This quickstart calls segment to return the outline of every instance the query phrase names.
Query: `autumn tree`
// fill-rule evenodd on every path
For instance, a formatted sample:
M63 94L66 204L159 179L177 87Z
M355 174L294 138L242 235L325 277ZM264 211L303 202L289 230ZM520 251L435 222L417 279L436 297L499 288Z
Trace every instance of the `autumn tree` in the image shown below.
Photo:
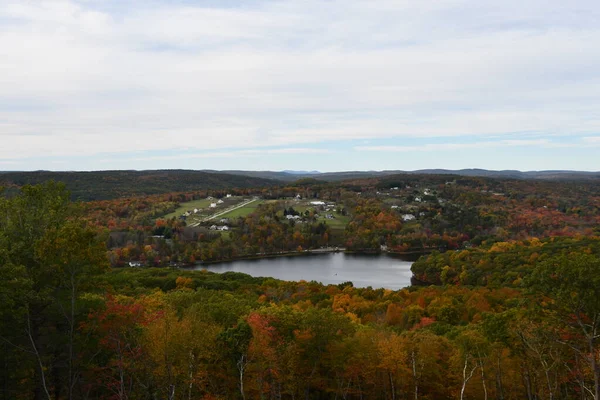
M600 365L599 360L600 350L598 344L600 337L600 260L597 256L577 253L570 253L554 257L538 264L527 282L530 289L547 299L543 304L544 308L549 311L555 325L562 327L564 331L557 340L567 346L588 363L591 374L591 387L586 388L596 400L600 399Z
M66 395L71 399L81 376L77 358L78 349L86 338L78 334L77 326L89 309L90 304L86 299L85 292L97 290L93 283L93 277L102 272L107 265L104 243L95 230L87 225L76 206L70 202L68 193L62 184L50 182L39 186L24 186L18 195L10 199L0 198L0 252L2 276L0 283L0 293L8 293L10 287L18 287L11 299L15 312L10 331L0 326L3 343L10 343L10 352L21 352L36 367L32 385L33 397L37 399Z

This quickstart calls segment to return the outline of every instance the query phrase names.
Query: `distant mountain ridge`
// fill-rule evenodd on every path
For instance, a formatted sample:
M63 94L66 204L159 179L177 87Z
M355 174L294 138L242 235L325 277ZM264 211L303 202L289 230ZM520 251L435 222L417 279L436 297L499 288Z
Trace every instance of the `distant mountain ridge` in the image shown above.
M62 172L43 171L23 172L7 172L0 174L0 187L6 187L13 190L27 184L37 184L51 180L63 182L71 192L74 199L87 201L92 200L99 200L174 192L187 192L206 189L222 189L268 187L283 183L272 179L245 175L236 175L220 172L211 172L188 170L153 170L145 171L119 170L117 171L101 171L79 172L68 171Z
M401 170L365 171L316 172L310 171L305 173L301 171L293 171L296 173L291 173L287 171L244 171L240 170L230 171L225 170L219 172L227 173L272 179L288 182L294 181L300 178L315 178L326 181L337 181L353 179L374 178L392 175L409 174L423 174L452 175L476 177L488 177L522 179L565 180L574 179L600 179L600 171L596 172L563 170L522 171L514 170L497 170L475 169L468 169L453 170L445 169L425 169L409 171Z
M298 171L290 170L284 171L200 170L151 170L141 171L127 170L82 172L78 171L68 171L56 172L46 171L18 172L0 171L0 188L5 187L14 192L17 188L27 184L36 184L51 180L64 182L76 200L98 200L174 192L186 192L207 189L252 188L272 187L308 179L314 179L320 182L337 182L345 180L380 178L396 175L445 175L477 177L521 179L556 180L600 180L600 172L557 170L534 171L469 169L454 170L440 169L424 169L412 171L393 170L375 171L348 171L336 172Z
M285 171L280 171L288 174L297 175L317 175L322 173L318 171L305 171L287 170L283 170Z

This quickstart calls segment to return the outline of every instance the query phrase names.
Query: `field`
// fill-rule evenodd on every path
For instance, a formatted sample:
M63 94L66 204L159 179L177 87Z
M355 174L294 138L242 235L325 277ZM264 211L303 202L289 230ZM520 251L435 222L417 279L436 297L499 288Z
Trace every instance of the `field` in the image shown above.
M258 206L264 202L261 200L257 200L246 205L219 216L221 218L232 218L244 217L251 213L255 211Z
M215 202L215 200L202 199L196 200L188 202L182 203L180 205L175 211L162 217L166 219L170 219L174 217L178 217L187 211L192 210L196 208L198 209L205 208L209 207L211 202Z
M317 219L319 222L323 222L325 223L333 229L336 230L334 229L344 230L346 226L350 220L350 216L344 216L334 213L333 212L334 219L328 219L323 216L321 216Z

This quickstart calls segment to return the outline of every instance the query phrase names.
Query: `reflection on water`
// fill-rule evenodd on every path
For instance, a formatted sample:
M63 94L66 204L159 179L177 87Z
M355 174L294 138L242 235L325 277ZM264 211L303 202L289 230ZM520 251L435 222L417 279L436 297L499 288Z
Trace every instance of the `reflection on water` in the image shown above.
M413 262L406 259L384 254L380 255L361 255L338 253L329 253L305 256L268 258L256 260L242 260L224 263L198 266L194 269L204 269L220 273L229 271L242 272L254 276L267 276L282 280L297 281L301 280L322 282L324 284L337 284L348 281L352 281L355 287L365 287L369 286L376 288L399 289L410 285L410 279L412 275L410 268Z

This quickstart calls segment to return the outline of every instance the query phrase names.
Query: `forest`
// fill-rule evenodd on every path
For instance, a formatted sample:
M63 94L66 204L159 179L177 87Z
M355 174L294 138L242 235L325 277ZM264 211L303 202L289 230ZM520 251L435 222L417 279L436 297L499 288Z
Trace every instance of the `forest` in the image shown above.
M13 187L0 200L0 399L502 399L600 399L600 184L595 181L525 181L513 179L406 174L335 182L307 181L233 188L202 187L189 191L136 195L76 203L64 184L51 182ZM314 281L288 282L230 272L222 274L186 270L183 266L281 251L300 252L333 244L355 252L417 252L424 255L413 265L414 285L397 291L354 287L352 282L326 286ZM210 230L209 222L192 227L182 217L163 218L183 203L207 197L222 198L227 195L260 197L265 202L247 215L230 219L228 233ZM337 225L322 219L322 204L336 204ZM318 205L299 212L299 199L319 200ZM284 216L301 214L301 224ZM134 260L140 268L127 267Z

